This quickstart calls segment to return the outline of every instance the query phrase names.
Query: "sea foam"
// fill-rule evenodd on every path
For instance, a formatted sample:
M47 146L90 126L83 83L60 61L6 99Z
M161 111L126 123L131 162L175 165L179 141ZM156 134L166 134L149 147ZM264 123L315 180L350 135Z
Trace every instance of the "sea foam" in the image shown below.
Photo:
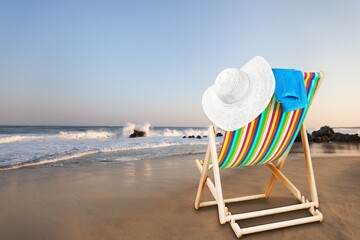
M60 137L66 139L95 139L112 138L117 136L117 134L113 132L103 131L94 131L76 132L71 132L61 131L59 134Z
M37 139L43 138L43 136L33 136L19 135L16 135L12 136L1 136L0 139L0 144L11 143L19 142L21 141Z

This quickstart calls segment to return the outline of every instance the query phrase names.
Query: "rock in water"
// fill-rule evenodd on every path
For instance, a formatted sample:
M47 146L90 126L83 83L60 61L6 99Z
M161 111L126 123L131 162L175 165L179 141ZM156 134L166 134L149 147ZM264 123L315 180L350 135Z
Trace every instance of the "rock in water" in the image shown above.
M139 137L144 137L145 136L145 132L143 131L139 131L135 129L134 128L134 132L128 137L132 138Z

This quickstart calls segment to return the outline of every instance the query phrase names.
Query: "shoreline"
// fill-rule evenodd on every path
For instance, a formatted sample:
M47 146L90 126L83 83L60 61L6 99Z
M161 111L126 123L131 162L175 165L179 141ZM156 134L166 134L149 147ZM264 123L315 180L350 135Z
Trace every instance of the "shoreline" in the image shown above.
M0 172L5 171L10 171L18 169L29 168L37 168L60 167L65 167L69 165L80 165L96 163L117 163L136 161L142 161L148 159L154 159L170 157L185 156L189 156L199 154L205 154L205 147L203 152L187 153L182 153L163 156L157 156L137 159L123 160L94 160L99 156L110 154L113 156L121 156L122 151L107 152L97 151L93 151L75 154L75 155L64 156L56 159L43 160L39 162L29 162L18 165L7 166L5 167L0 167ZM334 142L326 143L315 143L311 142L313 143L309 143L312 156L317 157L343 157L360 156L360 143L338 143ZM295 142L290 152L290 153L295 154L302 154L302 146L300 142ZM218 148L221 146L219 144Z
M57 167L84 160L92 159L92 161L129 161L181 154L186 154L190 152L205 152L208 140L203 137L208 134L206 128L186 127L152 127L151 129L149 124L144 124L142 127L153 133L148 137L135 139L124 137L124 129L132 129L136 126L133 124L129 124L120 128L116 127L106 126L99 127L93 126L83 127L85 126L54 126L50 127L40 126L0 127L0 171L3 171L27 167L56 165ZM328 148L324 150L320 149L322 145L313 145L317 152L325 151L327 153L334 153L338 154L338 150L343 155L360 155L360 143L340 143L328 143ZM332 129L324 125L316 135L328 140L336 128ZM344 133L360 133L358 128L341 129ZM204 136L200 139L195 138L195 136ZM347 148L336 146L353 146ZM222 139L218 137L219 145ZM358 154L351 154L356 151ZM194 138L189 138L189 136L194 136Z
M216 206L195 211L193 204L200 175L194 164L194 158L203 158L205 154L192 154L118 163L111 162L90 164L70 164L65 167L32 167L0 172L0 239L173 239L237 239L228 224L222 226L218 220ZM313 157L314 168L320 203L320 209L324 216L324 222L305 225L244 236L244 239L292 239L301 235L303 239L321 238L325 239L355 239L360 237L360 229L356 225L360 216L357 206L360 201L360 193L358 183L360 179L360 157L335 157L326 158ZM244 168L221 170L224 197L232 197L261 192L269 179L270 173L265 167L248 167ZM280 206L284 203L294 202L292 195L280 184L276 184L272 196L267 200L259 200L252 203L246 201L244 205L232 204L228 208L244 212L271 206ZM291 153L283 170L308 197L303 161L299 161L297 154ZM205 192L204 199L211 200L209 192ZM243 222L249 225L260 220ZM341 228L337 227L339 222L341 218ZM283 213L283 217L292 216ZM245 181L247 184L238 184Z

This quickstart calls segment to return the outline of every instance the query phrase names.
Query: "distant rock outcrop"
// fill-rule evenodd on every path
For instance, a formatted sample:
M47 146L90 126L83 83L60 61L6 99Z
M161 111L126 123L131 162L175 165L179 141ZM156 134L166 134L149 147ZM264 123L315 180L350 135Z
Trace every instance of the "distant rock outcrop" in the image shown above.
M140 137L144 137L145 136L145 132L143 131L141 131L134 129L134 132L132 134L131 133L129 137L132 138Z
M314 131L312 134L312 136L314 140L314 142L330 142L331 138L334 134L335 132L331 127L327 126L322 126L318 131Z
M184 136L181 138L194 138L198 139L207 138L207 136L206 135L202 136L198 135L197 136L193 135L188 135L190 136ZM216 137L221 137L224 135L220 132L216 134Z
M329 142L360 142L360 137L356 134L346 134L335 132L331 127L327 126L322 126L319 130L315 131L311 134L307 133L309 143L310 142L324 143ZM295 141L301 141L301 138L299 133Z
M311 142L313 142L313 138L312 135L307 132L308 141ZM299 133L295 140L295 142L301 142L301 134Z
M331 137L331 141L336 142L360 142L360 136L359 138L358 134L348 134L336 133Z

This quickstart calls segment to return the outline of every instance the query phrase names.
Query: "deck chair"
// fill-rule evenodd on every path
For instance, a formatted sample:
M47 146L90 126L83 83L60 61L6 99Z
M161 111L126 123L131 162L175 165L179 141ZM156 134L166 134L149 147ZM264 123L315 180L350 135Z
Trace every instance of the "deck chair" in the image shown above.
M229 223L237 237L239 238L243 235L291 226L313 222L321 222L324 218L318 209L319 204L312 163L304 120L313 99L320 85L323 78L323 72L305 72L304 77L305 84L309 105L305 108L289 112L284 112L280 104L275 101L274 96L265 110L255 119L245 126L237 130L225 132L220 151L218 154L215 139L217 130L215 126L209 126L209 142L204 161L196 159L196 165L201 175L195 201L195 209L202 207L212 206L217 205L218 209L219 219L221 224ZM250 166L252 165L265 165L271 170L272 174L270 180L265 189L265 192L257 195L224 199L223 195L219 169ZM299 200L299 204L269 209L237 214L232 214L225 204L263 198L268 199L277 178L279 179L294 196ZM298 188L281 172L292 145L300 131L306 166L311 198L309 200L302 195ZM236 221L246 219L293 211L302 209L308 209L313 216L249 227L241 228ZM215 201L200 201L206 183ZM213 182L209 177L209 170L213 171Z

